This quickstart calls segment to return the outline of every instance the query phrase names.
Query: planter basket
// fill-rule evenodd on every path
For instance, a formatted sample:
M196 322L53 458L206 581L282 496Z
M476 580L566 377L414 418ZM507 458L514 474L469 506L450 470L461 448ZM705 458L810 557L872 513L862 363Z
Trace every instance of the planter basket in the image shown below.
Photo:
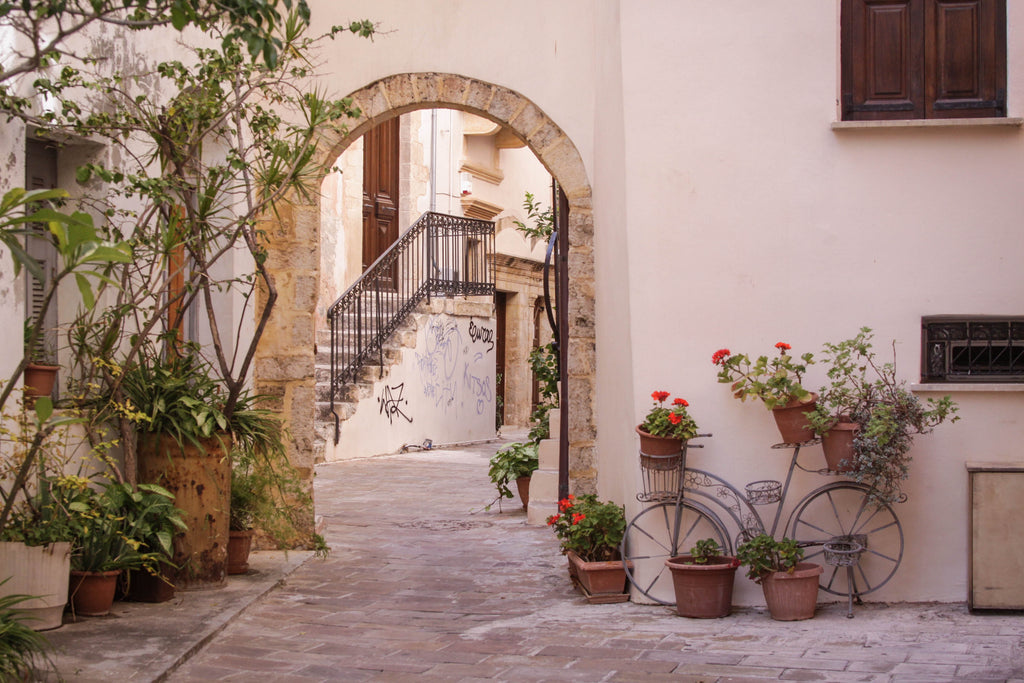
M670 558L664 562L672 573L678 615L691 618L719 618L728 616L731 612L733 588L735 575L740 563L735 557L724 556L711 559L713 563L704 565L690 564L691 556L686 555Z
M685 470L686 443L682 440L649 435L637 426L636 431L640 438L640 461L642 476L643 492L636 497L642 502L676 500L681 487L682 477Z

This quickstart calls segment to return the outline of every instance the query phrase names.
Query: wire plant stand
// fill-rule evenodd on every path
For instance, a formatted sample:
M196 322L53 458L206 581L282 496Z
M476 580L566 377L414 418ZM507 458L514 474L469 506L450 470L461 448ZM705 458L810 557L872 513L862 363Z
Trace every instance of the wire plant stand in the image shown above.
M671 576L664 560L686 553L699 539L714 538L722 554L731 556L738 545L764 532L776 538L776 531L796 540L805 550L805 561L828 564L820 579L820 590L849 598L848 616L852 616L852 602L882 587L894 576L905 550L902 526L891 506L871 504L869 486L848 480L831 481L809 492L797 501L782 520L795 470L823 474L836 474L824 469L811 469L799 464L800 451L821 442L817 439L805 442L773 444L772 449L792 452L785 481L764 479L750 482L741 490L712 472L687 467L687 450L703 446L686 441L678 454L653 456L640 451L642 491L635 496L646 507L628 522L621 549L629 580L641 597L659 605L675 605ZM695 438L708 438L711 434L702 434Z

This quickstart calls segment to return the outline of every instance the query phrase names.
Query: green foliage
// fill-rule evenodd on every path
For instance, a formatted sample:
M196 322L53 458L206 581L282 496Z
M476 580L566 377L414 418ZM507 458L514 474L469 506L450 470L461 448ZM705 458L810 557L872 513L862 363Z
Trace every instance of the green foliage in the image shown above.
M811 395L801 384L801 377L808 365L813 364L813 354L805 353L798 361L787 352L792 348L788 343L778 342L775 346L778 351L777 357L760 356L754 361L744 354L733 354L727 349L720 349L712 356L712 362L719 367L718 382L730 384L734 397L744 401L748 398L759 398L768 409L784 406L791 401L809 402Z
M599 502L594 494L584 494L577 497L571 494L559 503L559 513L550 517L547 522L561 542L562 552L574 551L583 561L609 561L618 559L620 546L626 527L624 508L611 502Z
M172 539L177 532L185 530L182 511L174 506L174 496L158 485L141 484L135 489L126 483L106 482L98 492L87 487L86 482L82 480L83 499L71 505L82 516L73 541L71 561L72 569L83 571L99 571L144 569L156 575L160 563L168 563L173 554Z
M17 606L35 596L13 594L0 597L0 680L13 681L44 680L41 668L54 669L49 657L50 644L44 635L32 629L30 623L31 617L27 617ZM10 579L6 578L0 580L0 586Z
M876 505L889 504L905 500L901 482L908 478L914 436L927 433L946 420L957 421L957 407L949 395L923 402L907 390L905 381L897 379L894 346L892 362L880 363L872 349L872 330L864 326L855 337L834 344L826 343L823 349L823 360L828 366L827 375L831 383L821 388L818 404L809 417L812 428L819 434L827 433L838 421L852 421L860 426L853 442L855 455L850 476L872 488L868 496Z
M664 403L670 396L669 392L655 391L651 395L655 402L642 424L641 429L652 436L676 438L686 441L696 436L699 428L687 411L688 403L685 399L677 398L673 401L671 408L665 407Z
M710 563L709 561L721 555L721 550L717 541L711 537L706 539L698 540L689 552L693 563L702 565Z
M747 566L747 576L756 582L760 583L766 575L775 572L785 572L792 573L804 555L804 551L795 540L787 538L777 541L769 535L763 533L741 544L737 549L737 556L741 564Z
M121 370L121 388L126 403L122 405L112 405L110 409L130 417L139 431L157 434L170 434L182 448L187 441L201 448L200 440L228 430L229 422L223 411L225 399L219 385L212 377L209 365L192 352L187 351L182 355L171 354L165 359L155 354L150 354Z
M37 479L35 495L26 497L21 503L13 508L8 522L0 531L0 540L21 542L31 546L40 546L52 543L73 541L81 528L87 521L86 508L90 495L84 481L77 477L44 474Z
M529 363L539 390L539 400L530 417L530 427L529 438L531 442L537 443L550 437L548 414L552 408L557 408L559 403L558 388L559 377L558 358L554 341L534 348L529 355Z
M522 476L530 476L538 467L538 446L534 443L513 443L497 451L490 461L489 478L494 483L498 491L499 498L514 498L509 484Z
M523 206L532 225L528 225L516 219L512 220L519 231L529 238L546 239L554 232L554 215L550 208L544 209L541 203L535 200L534 194L526 191Z

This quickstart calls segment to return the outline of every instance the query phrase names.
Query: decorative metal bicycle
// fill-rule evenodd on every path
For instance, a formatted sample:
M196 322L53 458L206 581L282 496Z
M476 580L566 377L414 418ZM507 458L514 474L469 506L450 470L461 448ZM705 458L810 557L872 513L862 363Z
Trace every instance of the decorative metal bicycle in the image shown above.
M771 449L793 451L785 483L766 479L747 484L744 493L714 473L686 467L686 450L703 446L685 442L679 454L656 456L640 452L643 492L636 495L641 503L651 503L628 523L621 550L630 582L644 596L660 605L674 605L672 578L664 560L687 552L699 539L714 538L724 554L732 554L735 546L761 533L777 534L795 469L822 474L836 474L827 470L809 469L797 462L802 449L821 442L817 439L801 443L779 443ZM848 596L852 615L852 601L883 587L895 573L903 557L904 543L902 525L890 505L871 503L869 486L851 481L832 481L809 492L793 507L782 530L806 549L805 560L828 563L819 587L829 593ZM767 527L759 509L774 505L774 517Z

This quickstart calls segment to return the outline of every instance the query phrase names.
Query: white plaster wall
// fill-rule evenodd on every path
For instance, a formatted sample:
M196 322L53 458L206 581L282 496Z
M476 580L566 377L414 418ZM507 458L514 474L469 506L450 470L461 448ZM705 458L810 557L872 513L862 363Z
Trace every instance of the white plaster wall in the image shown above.
M334 461L396 452L406 445L422 445L427 438L437 445L493 439L495 435L495 402L494 319L437 313L416 315L419 324L415 349L404 349L401 363L393 367L385 378L376 382L371 395L360 401L354 415L342 422L340 443L335 446L328 444L327 461Z

